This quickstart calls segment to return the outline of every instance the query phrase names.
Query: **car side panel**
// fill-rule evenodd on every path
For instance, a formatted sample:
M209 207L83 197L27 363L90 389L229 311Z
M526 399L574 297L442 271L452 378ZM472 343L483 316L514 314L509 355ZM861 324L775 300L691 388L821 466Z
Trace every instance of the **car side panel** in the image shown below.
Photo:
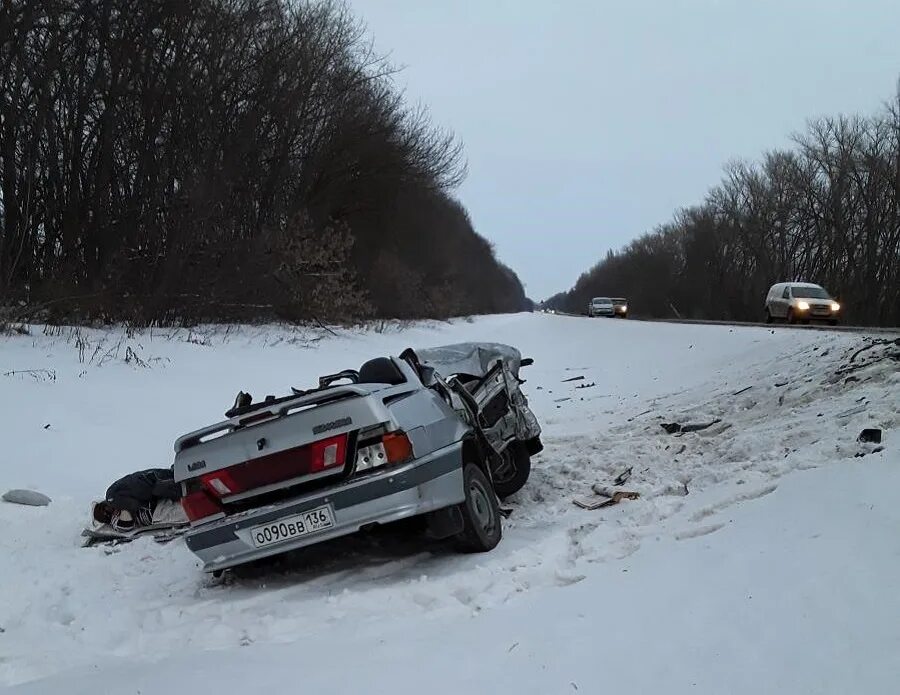
M790 300L783 299L783 293L788 284L784 283L777 283L771 287L767 295L766 302L766 307L771 315L776 318L786 318L790 304Z
M395 423L409 435L415 455L420 457L462 440L472 429L433 389L423 389L413 394L390 403L388 407Z
M789 300L784 300L783 295L786 285L780 284L773 287L773 295L771 301L772 310L771 312L774 317L781 318L786 318L789 306Z

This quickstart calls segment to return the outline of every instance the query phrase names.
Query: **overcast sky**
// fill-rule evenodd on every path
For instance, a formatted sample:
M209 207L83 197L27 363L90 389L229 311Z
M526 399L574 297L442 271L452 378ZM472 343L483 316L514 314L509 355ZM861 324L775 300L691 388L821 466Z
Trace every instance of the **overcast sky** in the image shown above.
M411 101L426 103L436 123L450 128L464 141L470 176L456 193L471 214L476 230L495 244L499 257L519 274L530 297L538 300L570 287L581 273L607 253L670 218L675 209L701 201L730 158L755 158L765 149L786 145L791 132L802 129L807 118L823 115L875 111L893 94L900 71L900 0L396 0L350 0L356 13L366 22L379 50L405 68L398 79Z

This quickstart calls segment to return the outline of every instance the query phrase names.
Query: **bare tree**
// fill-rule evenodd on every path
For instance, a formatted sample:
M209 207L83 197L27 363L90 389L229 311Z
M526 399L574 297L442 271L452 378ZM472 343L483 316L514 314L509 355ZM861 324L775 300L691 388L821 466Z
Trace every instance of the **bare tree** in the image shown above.
M52 301L60 319L123 318L146 321L254 318L266 307L288 317L395 314L398 293L381 290L399 282L395 274L418 278L418 290L403 298L403 312L413 317L518 308L525 302L519 280L497 262L489 245L476 235L465 211L448 196L466 173L460 142L450 133L435 127L423 107L409 107L393 82L396 70L375 51L364 29L341 0L195 0L11 0L0 4L0 285L4 298L40 305ZM319 283L309 284L310 269L327 257L330 267ZM432 250L448 242L448 253L437 257ZM457 269L479 267L478 276Z

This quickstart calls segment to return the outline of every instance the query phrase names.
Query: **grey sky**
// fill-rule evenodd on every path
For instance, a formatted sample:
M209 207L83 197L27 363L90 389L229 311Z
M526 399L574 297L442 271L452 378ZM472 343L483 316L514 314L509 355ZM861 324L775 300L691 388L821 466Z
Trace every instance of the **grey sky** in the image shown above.
M406 67L399 79L410 100L425 102L437 123L451 128L463 139L471 173L457 194L470 212L477 230L493 242L500 258L518 272L530 297L540 299L571 286L579 275L606 253L670 218L676 208L699 202L729 159L757 157L763 150L787 144L789 134L802 128L807 118L822 115L875 111L893 94L900 71L900 0L566 0L351 0L354 10L367 23L380 51L390 53L393 62Z

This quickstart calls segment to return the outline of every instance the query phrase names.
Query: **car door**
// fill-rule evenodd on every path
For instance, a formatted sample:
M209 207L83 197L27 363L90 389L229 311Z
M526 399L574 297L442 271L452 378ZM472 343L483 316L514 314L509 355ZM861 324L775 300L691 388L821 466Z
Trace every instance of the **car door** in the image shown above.
M478 409L478 423L490 444L499 452L504 448L505 444L516 437L519 413L512 407L511 398L512 389L510 385L514 377L510 374L502 361L497 361L485 375L473 382L469 382L466 387Z
M782 318L787 318L789 313L791 302L790 286L785 286L780 299L779 300L779 305L780 311L779 316Z

